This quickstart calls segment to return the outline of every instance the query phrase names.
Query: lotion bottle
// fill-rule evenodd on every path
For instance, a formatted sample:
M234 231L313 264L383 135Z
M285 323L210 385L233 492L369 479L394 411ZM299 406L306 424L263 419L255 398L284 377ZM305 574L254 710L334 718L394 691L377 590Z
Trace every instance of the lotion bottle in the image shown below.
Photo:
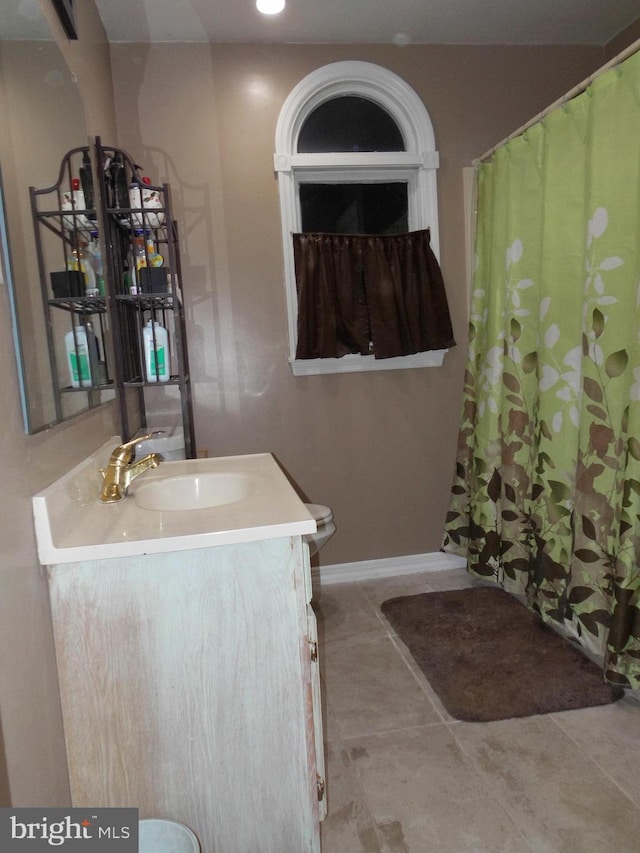
M160 323L149 320L143 330L143 342L146 378L146 382L165 382L170 380L169 357L168 332Z
M97 378L97 371L99 358L98 353L98 343L92 328L79 325L65 335L65 346L71 386L75 388L90 387L94 384L94 377Z

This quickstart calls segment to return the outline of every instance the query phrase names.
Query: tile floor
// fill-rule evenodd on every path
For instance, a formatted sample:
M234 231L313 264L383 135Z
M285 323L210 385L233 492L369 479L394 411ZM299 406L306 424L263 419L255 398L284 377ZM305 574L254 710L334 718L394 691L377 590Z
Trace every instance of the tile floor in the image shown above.
M322 826L322 853L618 853L640 853L640 703L629 697L608 706L484 724L457 722L448 715L420 671L379 612L381 602L393 596L472 585L464 569L358 583L325 586L317 590L315 605L319 623L328 791L328 816Z

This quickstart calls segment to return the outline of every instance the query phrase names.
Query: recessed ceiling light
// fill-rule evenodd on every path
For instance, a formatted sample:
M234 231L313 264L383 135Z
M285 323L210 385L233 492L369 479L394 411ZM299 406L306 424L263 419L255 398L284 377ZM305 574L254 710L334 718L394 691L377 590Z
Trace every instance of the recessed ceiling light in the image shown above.
M256 0L256 8L262 13L268 15L273 15L283 11L285 4L285 0Z

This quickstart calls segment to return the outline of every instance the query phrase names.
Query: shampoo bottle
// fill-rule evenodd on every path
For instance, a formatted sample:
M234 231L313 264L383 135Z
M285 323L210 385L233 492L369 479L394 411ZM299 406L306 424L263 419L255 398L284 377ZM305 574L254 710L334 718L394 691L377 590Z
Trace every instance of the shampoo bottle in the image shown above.
M65 335L65 343L71 386L75 388L90 387L94 384L94 376L97 380L97 373L99 358L99 353L97 340L93 330L82 325L79 325Z
M148 382L165 382L170 380L168 335L167 331L160 323L149 320L143 330L143 340L146 380Z

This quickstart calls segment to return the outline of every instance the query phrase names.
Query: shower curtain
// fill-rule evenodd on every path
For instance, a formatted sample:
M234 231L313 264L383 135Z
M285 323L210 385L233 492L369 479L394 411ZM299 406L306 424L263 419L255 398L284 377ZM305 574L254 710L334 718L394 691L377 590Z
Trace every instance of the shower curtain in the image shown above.
M443 549L467 558L469 571L526 597L530 607L604 660L605 679L639 690L640 686L640 55L636 55L595 79L588 89L500 148L477 172L476 268L470 320L470 339L456 467Z

